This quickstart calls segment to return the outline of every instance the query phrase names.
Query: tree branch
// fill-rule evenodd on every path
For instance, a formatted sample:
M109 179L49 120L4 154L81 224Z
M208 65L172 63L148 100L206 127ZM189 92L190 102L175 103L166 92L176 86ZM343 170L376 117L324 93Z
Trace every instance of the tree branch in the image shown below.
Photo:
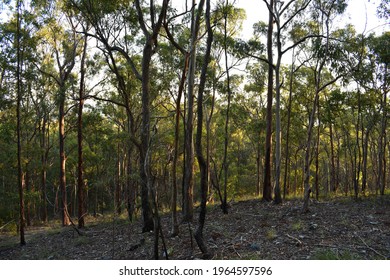
M117 46L115 46L108 48L112 51L116 51L120 53L126 60L130 66L135 75L138 80L142 81L142 76L137 69L134 62L133 61L127 52L122 48Z

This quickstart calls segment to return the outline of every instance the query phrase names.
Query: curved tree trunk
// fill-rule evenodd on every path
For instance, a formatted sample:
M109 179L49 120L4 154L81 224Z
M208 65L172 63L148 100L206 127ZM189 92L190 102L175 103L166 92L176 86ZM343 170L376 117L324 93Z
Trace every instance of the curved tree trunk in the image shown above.
M199 248L202 251L204 258L211 258L206 244L203 237L203 230L206 218L206 209L207 197L208 183L207 164L203 154L202 147L203 114L203 95L205 86L207 70L208 65L210 58L211 47L213 39L213 34L210 22L210 0L207 0L206 15L207 32L208 36L207 41L207 47L203 62L198 93L197 115L198 115L197 123L196 144L196 154L200 169L200 180L201 202L198 226L194 236Z

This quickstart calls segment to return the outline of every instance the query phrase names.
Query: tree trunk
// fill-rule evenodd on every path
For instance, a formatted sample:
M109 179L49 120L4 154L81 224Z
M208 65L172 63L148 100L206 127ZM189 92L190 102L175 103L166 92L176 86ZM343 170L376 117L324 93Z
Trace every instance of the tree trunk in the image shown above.
M151 125L150 114L150 108L151 104L150 95L150 72L151 60L154 53L154 47L157 46L157 38L162 25L163 18L165 17L167 11L169 0L164 0L157 24L154 21L154 6L153 1L151 2L150 13L152 20L152 33L150 34L146 27L142 9L139 0L135 0L135 4L138 15L138 19L146 40L143 50L142 65L142 113L141 136L140 159L141 198L142 202L143 218L143 227L142 231L145 232L153 230L157 231L159 230L158 217L158 213L155 213L154 220L149 201L149 193L153 194L153 183L151 171L150 138L150 129ZM154 204L156 204L154 196L153 198Z
M143 232L147 232L153 230L154 226L152 214L149 202L149 187L151 183L150 156L149 152L150 144L150 70L149 72L152 54L152 47L151 42L147 42L144 46L142 64L142 116L141 139L140 166L141 190L141 194L143 218Z
M114 210L116 214L120 215L121 211L120 200L122 185L122 164L123 166L126 158L125 156L122 160L121 155L122 151L120 149L120 144L118 141L117 148L117 172L114 195ZM118 129L118 135L120 131L120 130L119 126ZM129 155L126 156L129 157Z
M44 112L43 115L43 120L41 131L41 141L40 139L41 145L40 143L41 151L41 176L40 174L41 180L41 221L45 223L49 222L48 221L47 200L47 159L48 151L46 137L47 116L46 112ZM49 131L47 133L49 136Z
M275 4L274 10L274 14L276 15L275 21L277 28L277 60L275 70L275 87L276 91L275 100L276 98L275 107L275 137L275 175L274 196L274 200L275 204L281 204L282 202L281 189L280 185L281 169L282 158L281 157L281 112L281 92L280 71L282 55L281 29L280 24L280 17L278 8Z
M188 71L189 55L185 54L184 66L179 86L178 93L176 101L175 124L174 152L173 156L172 171L172 203L171 207L172 213L172 236L176 236L179 234L179 230L177 214L177 199L178 195L177 178L177 164L179 152L178 150L179 148L180 124L181 102L183 92L185 84L187 69Z
M290 139L291 117L292 102L293 84L294 67L295 57L295 50L293 47L292 54L292 60L290 72L289 83L289 96L287 108L287 129L286 134L285 155L285 164L283 188L283 199L286 199L287 189L289 179L288 177L289 173L290 159L290 152L289 143Z
M67 198L66 175L66 166L65 143L65 89L65 85L60 85L59 98L59 145L60 170L59 179L60 183L61 201L60 208L61 206L62 224L64 227L70 225L70 222L68 214L67 203Z
M195 24L194 15L195 11L193 11L192 16L192 33L190 54L189 67L188 81L187 98L187 104L185 132L185 163L184 176L183 187L184 185L183 194L183 221L186 222L192 221L193 217L193 165L194 161L193 144L193 99L195 67L196 54L196 50L195 50L197 34L195 32Z
M198 36L201 16L205 0L200 0L197 11L193 10L192 17L191 37L189 69L188 79L187 100L186 130L185 137L185 168L183 202L183 222L191 222L193 219L193 178L194 166L193 133L194 100L195 79L196 63L196 48L198 40ZM193 0L193 6L195 6L195 0Z
M317 131L316 146L316 150L315 154L316 158L315 165L315 193L316 199L318 202L319 198L319 155L320 137L320 128L321 124L320 113L320 106L319 101L318 99L317 110L317 114L318 124Z
M359 181L361 169L361 158L360 139L359 134L360 130L361 114L361 94L359 88L358 91L358 103L357 122L355 128L355 134L356 134L355 138L354 159L354 188L355 196L357 199L359 192Z
M317 107L319 95L319 91L318 88L319 80L317 83L314 102L313 103L313 107L311 112L307 134L306 150L305 154L304 171L304 202L302 212L305 213L309 211L309 204L310 194L312 191L310 184L310 171L311 155L312 137L312 133L314 125Z
M383 88L383 95L381 99L382 105L382 109L381 130L379 140L379 161L378 168L379 184L380 194L383 195L385 194L386 184L386 142L387 144L386 136L387 118L388 120L387 111L387 86L386 80L388 77L388 70L386 64L384 74L385 80Z
M206 9L206 21L208 38L207 39L207 47L203 63L199 87L198 94L197 112L198 118L197 124L196 143L196 154L199 165L200 171L200 181L201 203L199 217L199 221L197 229L194 236L199 248L202 251L204 258L210 258L211 255L209 254L207 246L204 240L203 233L204 226L206 218L206 207L207 199L208 181L207 166L206 161L203 154L202 147L203 114L203 97L206 79L207 70L210 57L211 47L213 39L213 33L210 22L210 0L207 0Z
M228 173L228 162L227 157L228 153L229 135L229 119L230 115L231 97L230 74L228 63L227 44L227 10L224 13L224 49L225 67L227 78L227 88L228 100L227 105L225 122L224 139L224 155L223 159L224 181L224 195L221 207L224 214L228 214L227 195ZM226 6L229 6L228 0L226 2Z
M24 182L22 168L21 129L21 103L22 99L21 76L21 66L20 43L21 37L20 28L21 30L20 16L21 2L17 0L16 4L17 14L17 31L16 35L17 59L16 80L17 84L17 104L16 108L17 128L17 173L18 179L19 201L19 223L20 245L26 245L25 236L25 220L24 197Z
M256 162L256 196L259 197L260 197L261 191L261 146L259 142L257 145Z
M127 152L126 177L126 188L125 193L126 207L128 215L129 221L132 223L135 210L136 199L136 195L137 187L134 181L133 176L133 161L132 163L133 157L133 143L129 140Z
M83 113L85 89L85 63L87 51L87 35L85 35L84 42L83 51L81 59L80 70L80 81L79 96L78 119L78 137L77 135L78 143L78 167L77 186L78 208L78 227L82 229L85 225L85 220L84 218L86 213L85 198L85 188L83 176Z
M367 176L368 150L368 144L370 129L370 127L367 127L365 133L364 132L363 147L363 158L362 177L362 190L363 196L366 192L367 188Z
M331 191L335 193L337 191L336 180L336 169L335 164L334 145L334 137L332 120L330 120L329 126L330 144L331 152L330 154L331 158L331 162L330 181L330 187Z
M268 86L267 99L266 128L265 151L264 173L263 194L263 201L272 201L271 171L271 161L272 139L272 113L273 91L273 54L272 50L273 40L273 25L274 17L271 8L269 12L269 17L267 39L267 48L268 70ZM274 7L274 0L270 0L269 6Z

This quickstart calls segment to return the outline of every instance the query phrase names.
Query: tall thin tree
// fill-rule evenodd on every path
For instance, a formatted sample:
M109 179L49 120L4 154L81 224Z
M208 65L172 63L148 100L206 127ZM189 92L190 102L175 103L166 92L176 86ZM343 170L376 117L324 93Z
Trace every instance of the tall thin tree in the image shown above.
M198 91L197 116L196 148L196 154L200 169L200 181L201 203L199 217L199 221L197 229L195 233L195 239L199 247L203 254L204 258L210 258L210 254L207 247L203 237L203 231L206 218L206 208L208 189L208 180L207 165L206 160L203 153L202 145L203 123L203 97L208 69L208 65L210 60L210 56L211 48L213 40L213 32L210 21L210 0L207 0L206 7L206 14L205 14L207 29L207 45L205 55L204 55L199 87Z
M185 168L183 202L183 221L193 221L193 187L194 165L193 132L194 104L195 77L196 65L196 50L200 26L200 21L205 1L206 0L200 0L198 8L193 10L192 17L191 36L190 51L189 70L188 77L187 100L186 127L185 134ZM193 0L193 8L196 4L197 1Z
M78 119L78 169L77 186L78 208L78 227L80 228L84 227L85 223L85 219L84 218L86 213L85 196L85 189L83 175L83 110L85 99L85 74L86 70L85 68L87 52L87 47L88 37L84 31L84 42L80 65L80 75L79 96Z
M22 4L20 0L16 1L17 20L16 23L17 24L16 33L16 43L17 59L16 78L17 104L16 108L17 120L17 173L18 179L19 201L19 222L20 244L25 245L26 244L25 237L25 221L24 198L24 178L22 168L21 131L21 102L22 98L21 75L22 65L21 50L21 6Z
M271 171L272 169L271 161L272 141L272 119L273 114L272 110L273 96L273 70L273 33L274 15L273 10L274 4L274 0L270 0L269 5L268 31L267 34L267 49L268 71L268 85L267 98L266 121L266 130L265 149L264 170L263 193L263 201L272 201Z

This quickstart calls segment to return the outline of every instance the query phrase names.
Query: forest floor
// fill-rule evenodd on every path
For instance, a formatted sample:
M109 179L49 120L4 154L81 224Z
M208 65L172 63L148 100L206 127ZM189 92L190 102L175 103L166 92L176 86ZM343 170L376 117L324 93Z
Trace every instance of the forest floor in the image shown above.
M213 259L266 259L270 260L311 259L390 259L390 195L364 198L357 201L351 198L337 198L329 201L311 202L309 214L301 214L302 200L289 200L280 205L252 200L232 202L229 214L224 215L218 205L208 206L204 237L209 249L213 255ZM0 259L41 259L70 259L74 260L83 259L91 260L98 259L151 259L153 255L154 233L141 233L141 221L130 224L125 218L115 218L110 217L88 218L88 226L81 230L81 236L71 227L64 228L59 226L43 227L31 227L27 229L26 236L27 245L23 246L18 245L18 237L0 233ZM169 259L200 259L202 255L193 237L197 223L180 225L180 235L170 238L171 219L169 214L160 217ZM162 243L160 238L160 251L161 259L165 258L162 252Z

